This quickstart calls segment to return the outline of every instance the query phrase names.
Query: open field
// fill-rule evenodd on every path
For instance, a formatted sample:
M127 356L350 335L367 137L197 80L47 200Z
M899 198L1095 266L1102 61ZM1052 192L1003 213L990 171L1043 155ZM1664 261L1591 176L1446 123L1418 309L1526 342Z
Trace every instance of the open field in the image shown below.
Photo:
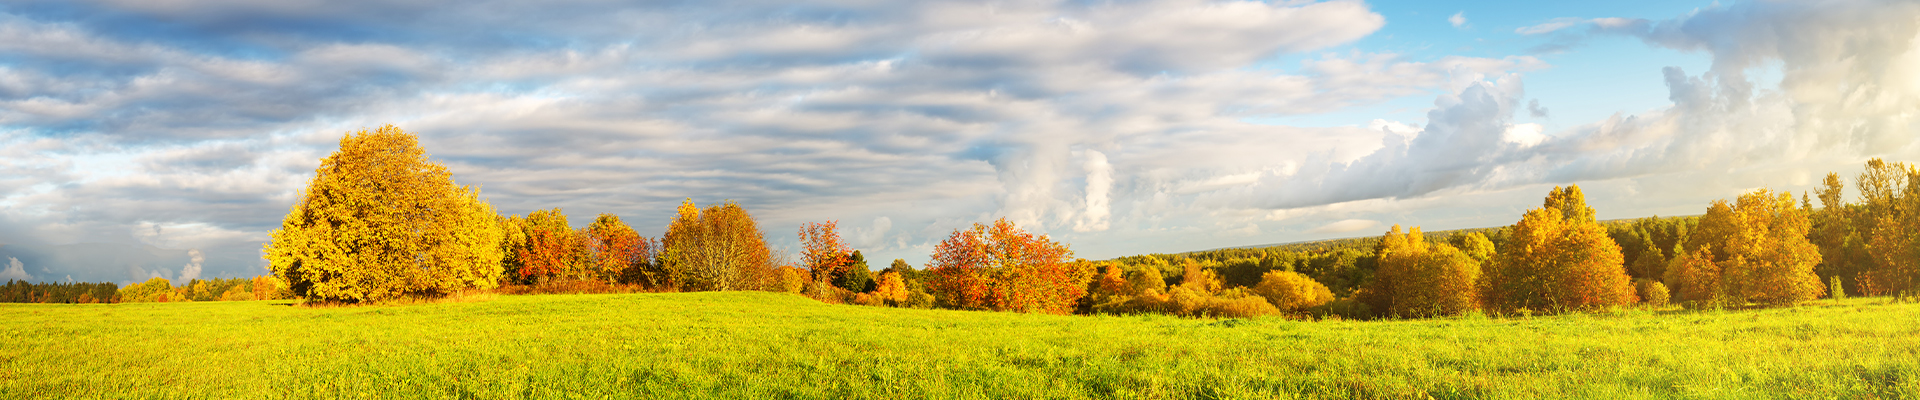
M792 295L752 292L666 294L501 296L485 301L341 308L291 307L284 301L86 305L0 304L0 398L1426 398L1920 398L1920 304L1890 303L1884 298L1855 299L1793 308L1715 312L1647 311L1509 319L1469 318L1370 322L1305 322L1282 320L1196 320L1160 316L1096 317L898 309L828 305Z

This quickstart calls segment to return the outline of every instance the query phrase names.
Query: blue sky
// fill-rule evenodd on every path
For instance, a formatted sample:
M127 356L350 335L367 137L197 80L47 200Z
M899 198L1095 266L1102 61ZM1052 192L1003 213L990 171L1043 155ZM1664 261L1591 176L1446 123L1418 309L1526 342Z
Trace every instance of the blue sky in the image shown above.
M1555 185L1580 184L1603 219L1699 213L1708 202L1753 189L1806 190L1829 170L1850 176L1868 157L1915 160L1914 109L1920 106L1920 5L1902 1L1618 2L1250 1L1176 0L1094 2L846 1L631 2L580 0L541 3L406 1L22 1L0 3L0 247L117 243L161 248L166 261L0 263L0 278L129 282L151 277L242 277L265 273L257 251L342 133L391 123L419 134L429 153L507 214L561 206L577 226L610 212L657 237L679 201L739 200L758 217L775 247L792 246L799 223L835 219L870 260L924 262L933 244L955 229L1003 217L1071 244L1080 257L1093 258L1378 234L1394 223L1434 230L1511 224Z

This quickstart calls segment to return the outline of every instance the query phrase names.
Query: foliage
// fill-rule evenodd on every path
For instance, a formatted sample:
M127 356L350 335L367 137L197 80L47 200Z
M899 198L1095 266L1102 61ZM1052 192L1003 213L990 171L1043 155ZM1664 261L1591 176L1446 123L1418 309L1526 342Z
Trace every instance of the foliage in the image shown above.
M800 294L804 288L814 282L810 277L810 273L806 270L797 267L789 266L776 267L776 275L775 286L769 290Z
M1624 269L1620 247L1606 235L1606 230L1591 218L1591 211L1579 202L1580 192L1577 186L1563 190L1556 188L1551 192L1542 208L1529 210L1522 219L1508 230L1508 240L1485 273L1483 301L1486 307L1501 312L1510 312L1523 309L1534 311L1593 310L1636 302L1634 289ZM1577 213L1570 217L1562 213L1570 209Z
M519 266L515 276L520 283L537 283L552 280L578 280L593 276L594 261L585 236L573 229L563 211L559 207L551 210L536 210L521 220L518 215L508 218L517 221L524 239L514 251L515 264Z
M639 235L632 227L621 221L617 215L601 214L584 230L585 248L591 256L592 266L589 272L601 280L609 282L658 286L662 280L654 266L655 253L658 246L652 239Z
M173 286L169 280L159 277L154 277L144 282L130 285L119 290L118 295L122 302L163 302L184 300L177 297L173 292Z
M1480 308L1477 287L1481 272L1481 265L1466 253L1446 243L1428 243L1418 227L1411 228L1405 235L1396 224L1380 241L1378 268L1369 284L1356 297L1373 308L1394 316L1413 317L1444 315L1455 315ZM1471 238L1462 241L1472 243Z
M802 247L802 259L805 268L812 272L813 279L820 281L832 281L835 277L843 275L841 271L847 266L852 251L842 240L837 229L837 221L830 220L822 223L807 222L801 225L798 234Z
M865 293L873 290L875 283L873 274L860 251L856 250L849 256L844 258L844 265L836 269L832 279L834 285L856 293Z
M1028 233L1003 218L990 225L975 223L970 230L957 230L936 246L930 264L927 286L937 298L954 308L1002 310L1029 312L1066 313L1072 310L1077 299L1084 295L1087 283L1092 277L1092 272L1075 263L1069 263L1072 253L1065 244L1055 242L1045 236Z
M702 211L688 198L682 203L662 240L661 262L677 289L689 291L724 290L750 290L758 288L772 279L773 267L771 253L757 224L750 214L736 202L731 201L709 206Z
M1903 163L1888 163L1876 158L1869 161L1867 167L1858 180L1870 222L1871 237L1866 246L1872 262L1868 270L1861 272L1862 293L1912 296L1920 291L1920 170Z
M1805 209L1796 206L1790 194L1761 189L1740 196L1733 206L1722 200L1713 201L1694 233L1689 236L1686 247L1707 251L1675 266L1685 270L1669 271L1677 277L1667 281L1679 286L1687 301L1737 306L1752 302L1770 305L1792 304L1815 299L1824 295L1823 284L1813 269L1820 261L1819 248L1807 240L1810 223ZM1717 285L1710 288L1697 285Z
M1334 300L1334 296L1326 286L1304 275L1289 271L1270 271L1263 276L1261 281L1251 289L1252 293L1259 295L1271 303L1279 310L1289 312L1303 311L1310 308L1321 306Z
M1183 260L1184 267L1180 286L1204 294L1214 294L1222 290L1224 284L1217 273L1210 269L1202 268L1198 262L1190 258Z
M907 289L906 284L900 273L892 271L881 272L875 288L872 293L875 297L886 302L887 304L897 306L905 302L911 293Z
M9 279L0 289L0 303L117 303L119 287L112 283L90 283L86 282L72 283L55 282L37 283Z
M1670 293L1666 285L1659 281L1651 279L1636 279L1636 292L1641 299L1643 304L1656 307L1665 306L1670 302Z
M314 300L350 303L390 299L405 296L439 296L464 288L490 288L499 281L503 256L498 245L503 235L491 206L479 199L476 188L457 186L445 167L428 161L415 136L389 124L377 130L346 134L339 142L340 149L321 161L315 176L263 249L272 271L287 282L297 295Z

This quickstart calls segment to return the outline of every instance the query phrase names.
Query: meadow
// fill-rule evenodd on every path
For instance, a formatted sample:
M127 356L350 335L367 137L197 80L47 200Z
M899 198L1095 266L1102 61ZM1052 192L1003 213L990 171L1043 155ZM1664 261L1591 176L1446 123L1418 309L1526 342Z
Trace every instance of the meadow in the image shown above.
M788 294L755 291L651 294L488 296L450 302L348 307L305 307L286 301L96 304L0 304L0 398L1052 398L1920 398L1920 304L1873 298L1817 301L1802 307L1727 311L1627 310L1607 313L1501 318L1479 316L1389 321L1297 321L1280 318L1188 319L1164 316L1067 316L830 305Z

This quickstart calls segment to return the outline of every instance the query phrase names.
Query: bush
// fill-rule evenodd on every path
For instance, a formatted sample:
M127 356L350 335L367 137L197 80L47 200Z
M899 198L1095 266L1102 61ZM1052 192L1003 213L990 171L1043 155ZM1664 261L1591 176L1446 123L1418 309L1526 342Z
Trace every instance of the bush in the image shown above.
M1639 296L1644 304L1652 306L1663 306L1667 305L1670 299L1670 294L1666 286L1661 282L1650 279L1639 279L1636 284L1636 288Z
M1264 298L1281 311L1296 312L1328 303L1334 300L1334 296L1326 286L1304 275L1295 272L1276 270L1263 274L1259 283L1251 291Z

